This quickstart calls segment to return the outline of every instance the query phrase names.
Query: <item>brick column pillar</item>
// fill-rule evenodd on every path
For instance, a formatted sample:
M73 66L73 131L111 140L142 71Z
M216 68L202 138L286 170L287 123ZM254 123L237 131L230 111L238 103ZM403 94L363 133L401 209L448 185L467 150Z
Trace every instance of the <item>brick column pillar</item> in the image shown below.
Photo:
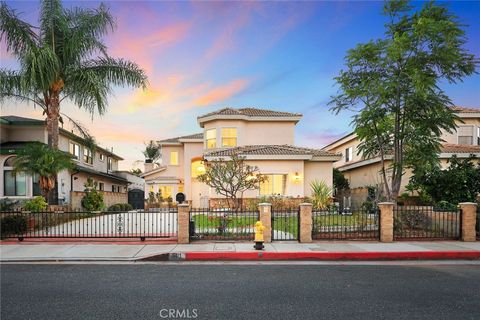
M477 203L470 203L461 203L459 204L462 211L461 216L461 240L467 242L476 241L476 219Z
M388 202L383 202L378 204L380 212L380 242L393 242L393 209L394 203Z
M300 206L300 220L299 233L300 231L299 237L299 241L302 243L311 243L312 241L312 223L313 225L312 216L312 204L310 203L301 203Z
M260 216L260 220L265 228L264 233L264 242L266 243L270 243L271 241L271 229L271 204L269 203L261 203L258 205Z
M190 214L189 210L190 208L189 204L178 204L177 209L178 207L178 223L177 227L178 229L177 242L181 244L188 244L189 242L189 230Z

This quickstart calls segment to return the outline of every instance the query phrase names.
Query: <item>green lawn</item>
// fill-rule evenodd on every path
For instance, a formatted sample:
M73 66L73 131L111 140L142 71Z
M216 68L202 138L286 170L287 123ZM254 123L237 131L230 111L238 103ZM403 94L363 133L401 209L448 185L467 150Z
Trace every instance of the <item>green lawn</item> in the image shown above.
M353 226L367 224L375 224L375 219L366 217L363 213L362 215L356 214L351 215L332 215L316 216L312 219L314 219L314 225L325 226Z
M195 215L191 218L195 221L195 227L198 229L217 228L222 225L222 217L208 216L204 214L198 214L200 215ZM236 217L234 216L230 216L226 218L226 224L227 228L248 227L254 227L254 225L257 220L256 216L240 216Z

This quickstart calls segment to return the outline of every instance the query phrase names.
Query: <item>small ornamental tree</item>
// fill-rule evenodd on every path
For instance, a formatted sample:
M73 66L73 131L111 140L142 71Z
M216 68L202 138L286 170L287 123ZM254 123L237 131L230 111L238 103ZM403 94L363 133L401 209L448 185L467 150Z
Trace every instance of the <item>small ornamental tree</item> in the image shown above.
M103 193L97 190L97 182L94 182L92 178L88 176L87 181L84 185L85 189L85 196L82 198L81 203L82 207L88 211L98 211L104 208L104 202Z
M235 209L238 207L238 202L237 198L239 195L243 199L243 193L248 190L260 189L260 183L267 181L267 177L260 174L258 167L245 164L244 157L235 154L227 159L221 158L204 162L205 168L205 173L200 175L197 177L198 181L202 182L215 189L216 193L225 196L229 207Z

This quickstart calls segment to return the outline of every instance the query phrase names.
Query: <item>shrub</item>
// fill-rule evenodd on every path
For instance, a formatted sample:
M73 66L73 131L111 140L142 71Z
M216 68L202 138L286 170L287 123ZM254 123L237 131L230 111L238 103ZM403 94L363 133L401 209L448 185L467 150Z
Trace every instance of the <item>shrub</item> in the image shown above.
M10 199L7 197L8 198L1 199L0 202L0 211L10 211L14 210L14 207L19 204L19 201Z
M117 211L115 212L122 211L128 211L133 210L133 206L128 203L116 203L118 204L111 205L108 209L108 211Z
M436 203L435 207L442 210L455 211L457 210L457 206L454 204L450 203L447 201L438 201L440 202Z
M30 211L44 211L47 209L48 205L48 204L42 196L38 196L25 202L24 207L25 210Z
M95 184L92 179L88 178L86 183L85 184L85 195L82 199L81 204L83 208L89 211L98 211L104 208L103 194L97 190L97 185L96 181Z
M1 219L0 220L0 225L1 233L2 237L3 237L9 234L22 234L26 232L27 230L27 221L26 217L19 215L13 215L11 216L7 216Z
M394 228L405 229L422 229L426 228L429 224L429 220L428 216L419 211L415 210L410 210L406 211L400 211L394 221Z
M310 186L312 190L312 196L313 206L316 208L320 209L324 209L328 207L331 203L332 201L332 188L327 185L326 183L327 182L314 180L310 184Z

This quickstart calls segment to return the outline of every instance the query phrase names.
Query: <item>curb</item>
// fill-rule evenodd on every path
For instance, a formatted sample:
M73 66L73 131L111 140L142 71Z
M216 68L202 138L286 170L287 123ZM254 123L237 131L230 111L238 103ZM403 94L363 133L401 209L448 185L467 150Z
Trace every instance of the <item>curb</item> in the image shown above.
M170 254L169 258L174 258L168 260L203 261L215 260L218 261L256 261L279 260L308 260L331 261L337 261L384 260L480 260L480 251L411 251L407 252L190 252L179 254Z

